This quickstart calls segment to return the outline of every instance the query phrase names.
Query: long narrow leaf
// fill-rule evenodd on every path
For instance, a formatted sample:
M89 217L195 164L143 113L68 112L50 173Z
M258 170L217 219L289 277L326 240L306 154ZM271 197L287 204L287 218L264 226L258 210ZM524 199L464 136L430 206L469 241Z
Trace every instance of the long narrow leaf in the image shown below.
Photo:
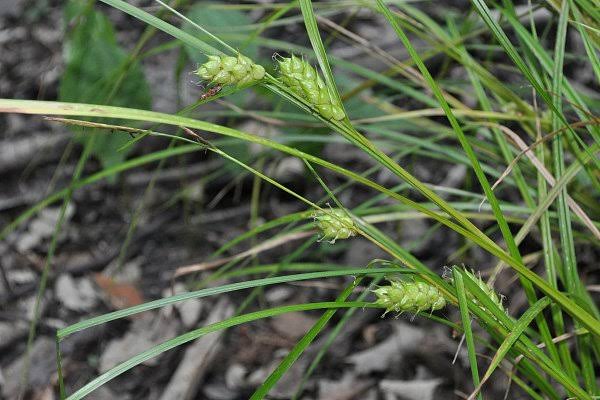
M134 367L163 353L177 347L210 333L229 328L238 325L291 312L325 309L350 308L363 307L375 307L372 303L358 302L323 302L319 303L309 303L283 306L250 313L238 316L191 331L166 341L143 352L112 368L85 385L67 398L67 400L79 400L88 395L101 386Z
M505 339L496 352L488 368L474 392L468 399L471 400L479 393L484 383L490 378L492 374L506 356L519 337L527 328L535 317L545 309L551 302L549 298L545 297L537 302L527 310L515 324L512 331Z
M376 270L365 268L330 271L314 272L259 279L246 281L190 292L183 293L173 296L148 302L132 307L116 311L86 320L77 323L61 329L57 331L57 339L62 340L73 333L115 320L166 306L170 304L195 298L200 298L250 288L296 281L332 277L353 275L368 274L374 275L397 272L402 272L401 268L397 267L395 268L383 268ZM411 273L410 269L403 272Z
M468 356L471 369L473 384L475 388L480 388L480 380L477 361L475 345L471 328L471 320L469 312L467 296L466 293L462 274L459 269L455 267L452 272L454 284L456 289L463 330L467 347ZM478 393L478 399L483 400L481 393Z

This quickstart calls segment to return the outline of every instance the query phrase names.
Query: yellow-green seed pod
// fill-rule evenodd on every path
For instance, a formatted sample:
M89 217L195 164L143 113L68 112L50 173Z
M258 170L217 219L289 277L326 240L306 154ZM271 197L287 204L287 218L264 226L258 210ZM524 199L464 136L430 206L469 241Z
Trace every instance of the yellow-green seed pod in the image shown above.
M230 85L234 84L239 87L246 86L263 79L265 72L263 67L254 63L248 57L238 54L238 57L224 56L208 56L209 60L198 68L195 72L200 78L212 84L223 85Z
M319 211L314 214L314 221L321 234L320 240L327 240L334 244L337 239L347 239L356 235L357 229L353 220L346 214L344 210L338 209L327 211Z
M376 304L385 308L387 313L391 311L400 312L419 312L429 310L430 312L441 309L445 307L446 301L441 292L436 287L423 282L411 282L399 280L389 280L389 285L382 286L373 291L377 297Z
M334 101L327 87L318 73L310 64L302 59L293 55L289 58L282 58L278 60L280 76L281 81L294 92L313 105L325 119L342 120L346 116L342 107Z

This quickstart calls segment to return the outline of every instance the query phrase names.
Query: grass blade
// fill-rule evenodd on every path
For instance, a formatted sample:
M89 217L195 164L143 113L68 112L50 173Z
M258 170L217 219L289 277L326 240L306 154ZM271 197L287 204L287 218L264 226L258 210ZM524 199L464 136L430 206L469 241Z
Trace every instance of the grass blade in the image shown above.
M491 376L500 363L508 353L519 337L525 330L537 315L543 311L551 302L549 298L545 297L537 302L526 311L516 323L510 333L498 349L480 382L476 387L475 391L470 395L468 400L472 400L476 394L479 398L481 394L480 391L482 386Z
M480 387L480 382L475 345L471 328L471 321L466 293L464 285L462 273L455 267L452 272L453 274L453 279L456 290L461 318L465 338L472 377L473 385L476 389ZM478 400L483 400L482 394L478 392L477 396Z
M144 11L121 0L99 0L132 16L178 39L191 46L195 47L207 55L219 55L224 53L203 41L189 34Z
M507 223L498 201L482 169L477 157L467 139L458 121L451 110L440 89L408 38L386 5L381 0L377 0L378 8L392 26L413 60L429 85L444 111L458 139L469 159L472 167L485 194L487 199L491 206L498 225L508 248L511 257L521 264L522 259L514 237ZM532 304L537 300L533 284L520 273L519 277L526 294L529 303ZM551 340L551 334L547 322L544 318L538 318L537 322L543 337L548 346L553 348L553 344Z
M317 279L329 277L337 277L341 276L366 274L373 275L397 272L405 272L410 273L410 270L403 271L398 267L393 268L389 267L375 270L371 268L347 269L342 270L314 272L258 279L229 284L217 287L204 289L196 291L183 293L173 296L148 302L140 305L116 311L86 320L77 323L61 329L57 331L57 338L61 341L70 335L77 332L118 319L120 319L143 312L163 307L178 302L196 298L200 298L250 288L302 280Z
M326 311L302 338L296 343L292 349L280 363L276 368L259 387L250 398L250 400L256 400L263 399L273 387L281 378L312 342L315 338L325 327L337 310L331 309ZM350 295L362 279L357 277L353 283L347 286L337 298L335 304L342 304Z
M478 234L473 233L421 205L382 186L358 174L316 157L265 138L249 134L233 129L176 115L170 115L149 111L107 106L69 103L0 99L0 112L16 112L30 114L91 116L145 121L186 127L208 131L264 145L325 167L381 192L431 217L467 237L509 265L555 301L567 312L582 322L589 331L596 336L600 337L600 322L593 317L585 310L564 294L551 287L546 281L504 251L488 237L480 231L460 213L436 195L421 183L417 181L421 186L437 200L436 204L443 206L444 210L450 212L468 225L473 227ZM396 165L394 161L388 157L390 162ZM391 166L386 162L385 166Z
M88 383L71 395L67 397L67 400L80 400L111 380L124 373L136 366L165 352L210 333L242 324L291 312L325 309L352 308L361 307L375 307L372 303L358 302L321 302L319 303L309 303L284 306L258 311L238 316L191 331L166 341L143 352L112 368Z

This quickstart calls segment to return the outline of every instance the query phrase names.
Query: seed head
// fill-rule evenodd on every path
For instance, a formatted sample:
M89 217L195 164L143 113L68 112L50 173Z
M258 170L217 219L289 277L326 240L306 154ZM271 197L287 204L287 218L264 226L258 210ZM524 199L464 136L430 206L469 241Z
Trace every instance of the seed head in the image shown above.
M229 85L234 84L240 87L249 85L262 79L265 75L265 71L263 67L253 63L251 59L238 53L238 57L224 56L208 56L209 60L200 66L195 72L202 79L212 84L223 85Z
M494 288L483 280L480 275L476 276L474 272L464 269L464 273L472 280L476 283L478 287L482 290L499 309L504 310L502 302L502 297L496 292ZM484 306L471 294L467 292L467 298L469 298L476 304L481 308L485 310Z
M391 311L400 312L418 312L427 310L434 311L444 308L446 304L446 300L437 288L424 282L411 282L399 280L389 280L389 285L380 287L373 291L377 297L376 304L386 308L386 313Z
M342 120L345 116L343 109L332 97L327 87L318 73L309 63L298 57L293 55L289 58L282 58L278 60L280 78L285 85L315 107L325 119Z
M340 209L333 209L329 211L319 211L314 214L314 220L317 227L321 233L321 240L329 240L332 244L338 239L346 239L356 235L357 229L353 220L348 216L344 210Z
M479 274L475 274L473 270L469 270L465 268L462 268L462 272L472 280L487 296L499 309L505 311L504 307L502 303L503 296L498 294L492 286L484 281ZM485 311L485 306L471 293L467 291L466 295L468 299L474 303L480 308ZM450 277L450 282L454 283L453 281Z

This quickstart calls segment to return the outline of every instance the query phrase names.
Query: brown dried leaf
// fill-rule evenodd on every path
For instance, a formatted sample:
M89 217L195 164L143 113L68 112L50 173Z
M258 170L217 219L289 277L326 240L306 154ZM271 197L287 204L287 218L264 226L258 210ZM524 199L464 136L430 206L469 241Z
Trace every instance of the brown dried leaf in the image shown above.
M111 277L99 273L94 275L94 279L96 283L106 294L113 307L117 309L121 309L138 305L144 302L143 296L137 288L130 284L126 284L117 282Z

